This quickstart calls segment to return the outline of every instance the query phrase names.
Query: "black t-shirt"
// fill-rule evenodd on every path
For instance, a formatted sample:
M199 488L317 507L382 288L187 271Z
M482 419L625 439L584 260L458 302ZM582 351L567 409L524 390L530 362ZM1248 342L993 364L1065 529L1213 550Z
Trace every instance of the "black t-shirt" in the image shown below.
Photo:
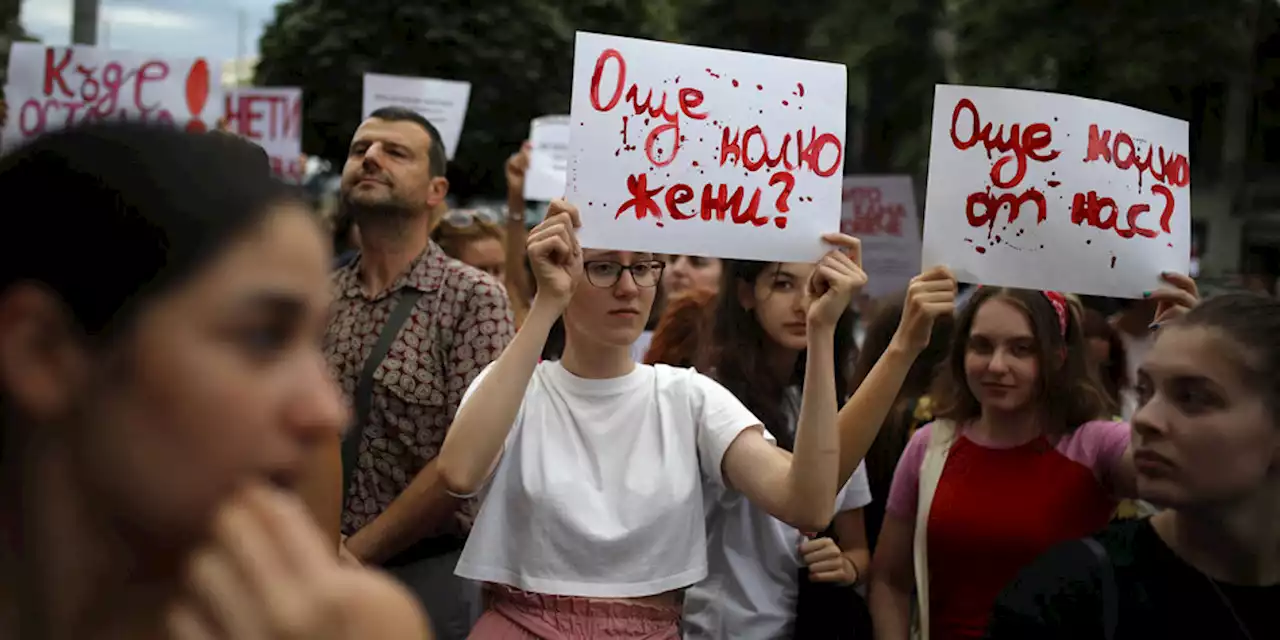
M1248 587L1216 583L1231 605L1225 604L1209 579L1176 556L1146 519L1117 523L1094 537L1107 551L1114 569L1116 620L1114 640L1154 639L1245 640L1250 636L1242 632L1231 610L1242 620L1254 640L1280 640L1280 585ZM1000 596L995 607L987 636L989 640L1104 640L1102 581L1103 573L1099 559L1083 542L1077 540L1059 545L1025 568Z

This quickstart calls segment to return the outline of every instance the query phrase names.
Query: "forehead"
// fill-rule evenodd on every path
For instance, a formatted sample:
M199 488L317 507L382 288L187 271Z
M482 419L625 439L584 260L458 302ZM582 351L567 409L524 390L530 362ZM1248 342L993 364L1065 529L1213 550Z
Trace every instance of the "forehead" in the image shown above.
M807 279L814 269L815 265L811 263L778 263L769 267L764 273L773 276L787 276L798 279Z
M1247 356L1240 346L1217 330L1198 326L1185 327L1174 324L1161 330L1155 342L1138 369L1153 377L1198 377L1212 379L1225 386L1236 386L1246 373L1240 365Z
M1025 313L1015 303L1003 298L992 298L985 301L977 310L974 316L969 335L978 335L994 338L1030 338L1034 336L1031 324Z
M196 278L188 292L210 304L221 305L227 302L226 297L256 296L265 292L277 297L288 297L299 303L324 309L329 299L328 270L330 258L326 241L319 227L304 208L296 205L282 205L267 215L259 226L228 247L201 277Z
M589 249L583 249L583 257L585 261L612 261L627 264L638 262L652 261L656 259L655 254L647 252L637 252L610 250Z
M371 118L364 121L358 128L353 137L352 144L380 142L386 144L393 144L404 147L419 150L425 153L431 145L431 136L423 127L411 121L391 121L375 118Z
M505 248L499 239L491 237L485 236L476 238L466 243L462 251L478 258L504 260L505 258Z

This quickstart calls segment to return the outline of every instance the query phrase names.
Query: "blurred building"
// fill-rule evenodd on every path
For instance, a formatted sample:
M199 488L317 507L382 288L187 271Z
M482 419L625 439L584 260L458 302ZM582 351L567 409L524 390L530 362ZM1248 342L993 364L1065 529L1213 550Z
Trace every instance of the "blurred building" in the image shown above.
M240 86L249 86L253 84L254 74L259 60L257 55L227 60L222 63L221 74L221 85L225 88Z

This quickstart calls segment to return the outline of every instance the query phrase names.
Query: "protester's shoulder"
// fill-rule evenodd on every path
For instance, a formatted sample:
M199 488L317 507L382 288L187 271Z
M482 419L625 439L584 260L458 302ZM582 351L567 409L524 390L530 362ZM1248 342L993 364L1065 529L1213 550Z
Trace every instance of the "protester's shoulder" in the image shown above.
M908 440L907 449L926 448L930 442L934 432L940 429L953 429L951 423L939 424L941 421L935 420L926 423L915 429L911 434Z
M1074 539L1056 544L1020 570L1016 577L1006 587L1000 599L999 606L1025 613L1030 613L1051 603L1072 601L1081 595L1095 592L1095 578L1100 566L1100 560L1083 539Z
M1052 547L1024 569L1014 585L1029 591L1073 593L1081 589L1091 588L1103 560L1084 538L1067 541ZM1091 536L1106 553L1106 561L1118 570L1130 566L1135 558L1135 548L1140 542L1144 529L1151 527L1146 519L1117 522Z

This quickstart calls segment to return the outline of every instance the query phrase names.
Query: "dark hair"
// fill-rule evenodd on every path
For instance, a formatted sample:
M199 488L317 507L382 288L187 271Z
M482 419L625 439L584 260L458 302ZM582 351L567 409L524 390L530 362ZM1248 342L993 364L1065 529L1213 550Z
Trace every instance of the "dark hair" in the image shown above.
M1082 320L1083 335L1087 339L1099 338L1108 342L1108 360L1101 371L1099 382L1108 397L1108 409L1113 413L1119 413L1121 409L1121 391L1129 385L1126 350L1118 332L1097 309L1086 308Z
M1239 346L1231 356L1245 372L1241 377L1247 385L1252 385L1263 397L1274 418L1280 423L1280 338L1280 300L1254 293L1229 293L1210 298L1194 308L1186 316L1169 326L1205 327L1219 330Z
M214 129L206 134L216 142L225 146L228 153L240 155L248 165L257 167L261 171L269 175L272 173L269 155L263 147L247 139L233 133Z
M439 131L431 122L419 113L410 109L392 106L379 108L371 113L369 117L392 122L400 122L407 121L415 123L424 129L429 134L430 140L428 152L429 168L429 174L430 178L444 177L447 172L447 153Z
M0 160L0 192L13 203L28 200L39 203L40 213L10 216L4 237L9 245L0 249L0 293L19 282L37 282L57 294L81 329L90 336L107 334L127 323L138 307L192 274L234 238L259 221L271 205L290 200L302 201L289 187L271 177L258 163L246 162L247 149L217 136L188 134L165 128L117 123L74 128L44 135Z
M1040 291L995 287L982 287L975 292L959 315L945 366L940 370L930 395L935 404L934 416L962 423L981 416L981 406L969 387L965 371L965 359L974 318L978 310L989 301L999 300L1011 303L1029 319L1036 345L1039 377L1033 401L1042 405L1046 422L1044 432L1051 436L1066 435L1088 421L1109 417L1105 395L1091 375L1086 361L1083 336L1076 313L1067 313L1065 337L1058 316L1048 298Z
M792 385L803 383L807 355L802 352L791 374L781 378L771 375L766 361L765 347L769 338L752 312L743 307L738 298L739 282L751 286L769 269L780 270L781 264L755 261L725 260L723 277L707 343L699 359L701 368L713 374L716 379L761 420L763 424L776 438L780 447L791 451L795 435L785 422L784 405L785 391ZM834 331L834 353L837 395L841 404L847 395L849 362L854 348L853 331L853 310L846 310L841 316Z

